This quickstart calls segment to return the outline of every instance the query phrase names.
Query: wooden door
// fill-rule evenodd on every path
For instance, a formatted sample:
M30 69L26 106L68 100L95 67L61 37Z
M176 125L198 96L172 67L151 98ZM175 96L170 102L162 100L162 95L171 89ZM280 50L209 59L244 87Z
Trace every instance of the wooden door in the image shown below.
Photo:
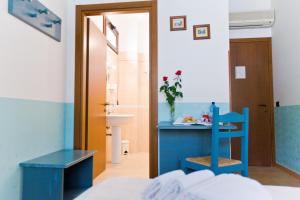
M271 41L270 37L264 39L243 39L231 40L230 45L230 69L231 91L231 107L232 111L241 112L243 107L249 107L250 111L249 124L249 166L272 166L274 152L273 151L274 124L273 119L273 97L272 74L272 64ZM232 142L232 157L236 159L240 159L240 143L239 139L234 139Z
M87 60L86 58L87 64L87 101L87 119L86 142L86 150L93 150L97 151L94 158L94 177L98 176L102 172L105 170L106 164L106 114L105 110L106 96L106 53L107 47L106 38L93 22L87 19L87 43L86 41L87 49Z

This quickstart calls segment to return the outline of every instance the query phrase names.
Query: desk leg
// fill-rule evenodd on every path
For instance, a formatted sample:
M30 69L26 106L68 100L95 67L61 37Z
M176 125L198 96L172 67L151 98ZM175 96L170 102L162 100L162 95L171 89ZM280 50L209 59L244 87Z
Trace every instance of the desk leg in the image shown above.
M23 181L22 190L22 200L62 200L63 198L63 170L61 169L49 168L33 168L29 167L29 168L25 167L27 168L23 168L23 178L22 183Z
M157 138L158 136L157 141L158 153L157 158L158 162L157 160L158 166L158 176L162 175L161 174L160 171L160 153L161 155L160 150L160 129L158 129L158 134Z

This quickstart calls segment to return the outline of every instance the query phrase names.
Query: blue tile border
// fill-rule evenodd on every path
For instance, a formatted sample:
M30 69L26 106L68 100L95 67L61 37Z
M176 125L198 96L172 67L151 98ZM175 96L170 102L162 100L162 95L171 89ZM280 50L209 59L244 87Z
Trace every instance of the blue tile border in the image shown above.
M276 152L276 159L277 163L295 172L300 174L300 116L300 106L296 105L294 106L286 106L275 108L275 130Z

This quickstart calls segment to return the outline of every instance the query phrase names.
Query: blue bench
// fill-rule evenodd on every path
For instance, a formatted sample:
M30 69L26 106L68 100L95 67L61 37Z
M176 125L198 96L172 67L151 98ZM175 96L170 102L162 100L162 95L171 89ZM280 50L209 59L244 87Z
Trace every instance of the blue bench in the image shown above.
M93 184L93 161L94 151L66 150L62 150L22 163L20 165L22 169L22 200L69 200L73 199L79 195Z

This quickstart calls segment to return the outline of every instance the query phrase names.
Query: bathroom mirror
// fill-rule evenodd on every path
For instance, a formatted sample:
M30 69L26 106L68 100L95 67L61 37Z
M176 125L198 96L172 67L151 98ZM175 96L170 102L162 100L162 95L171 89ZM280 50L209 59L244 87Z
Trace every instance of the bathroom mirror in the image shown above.
M117 54L118 54L119 42L119 33L117 29L107 17L104 17L104 34L106 35L108 46Z

